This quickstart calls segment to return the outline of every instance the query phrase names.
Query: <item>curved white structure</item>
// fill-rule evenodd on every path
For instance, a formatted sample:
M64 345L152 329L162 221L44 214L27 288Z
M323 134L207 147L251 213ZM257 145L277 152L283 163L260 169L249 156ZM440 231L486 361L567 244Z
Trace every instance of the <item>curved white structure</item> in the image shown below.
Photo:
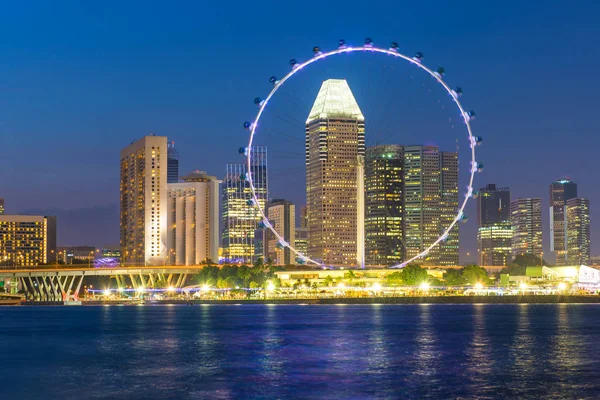
M360 52L366 52L379 53L405 60L426 72L444 87L453 100L459 110L467 128L471 151L471 165L469 182L467 192L455 218L436 241L419 254L391 268L402 268L413 261L428 254L431 249L447 238L450 231L458 221L463 218L463 212L468 200L473 194L473 186L474 176L479 167L475 157L475 147L479 140L473 136L470 123L474 115L464 109L458 98L460 93L450 88L442 78L442 74L434 71L423 65L420 57L411 58L399 52L394 45L388 49L371 46L370 41L363 46L355 47L341 45L338 49L327 52L322 52L316 48L314 57L305 62L292 65L292 70L280 80L275 80L273 89L264 100L257 102L259 110L253 122L249 127L250 131L249 141L246 153L247 172L247 179L251 188L254 206L258 208L265 225L278 239L281 245L287 247L302 260L321 266L322 264L297 251L271 226L257 198L251 172L251 153L254 137L261 117L270 100L286 81L311 64L329 57L345 53Z

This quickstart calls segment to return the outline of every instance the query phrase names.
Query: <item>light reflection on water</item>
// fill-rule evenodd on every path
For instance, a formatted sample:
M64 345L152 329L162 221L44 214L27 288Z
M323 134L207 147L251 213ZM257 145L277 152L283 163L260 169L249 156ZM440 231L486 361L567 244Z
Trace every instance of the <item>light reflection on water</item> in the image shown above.
M594 398L600 389L600 305L441 305L274 306L62 307L1 307L0 378L4 398L209 398L213 399L250 398L365 399L386 398Z

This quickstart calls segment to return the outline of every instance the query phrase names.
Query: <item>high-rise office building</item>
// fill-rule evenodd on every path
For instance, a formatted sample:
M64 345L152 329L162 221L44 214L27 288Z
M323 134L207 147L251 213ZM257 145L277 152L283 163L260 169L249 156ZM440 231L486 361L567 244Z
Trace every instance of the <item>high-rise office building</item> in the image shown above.
M0 265L7 266L36 266L41 264L52 263L56 262L57 258L56 216L10 215L5 214L0 216Z
M507 188L497 188L495 184L489 184L485 187L480 189L477 201L478 225L479 265L492 266L506 266L512 261L512 226L510 220L510 190Z
M542 230L541 207L541 198L519 198L511 202L511 222L513 227L512 250L512 254L513 258L519 255L530 254L538 257L542 257Z
M437 240L449 226L456 215L458 207L458 158L456 152L440 152L437 146L404 146L404 155L405 192L404 199L405 218L404 231L406 247L406 258L411 258L422 252ZM456 225L448 234L445 241L431 249L428 254L420 262L424 265L458 265L458 226Z
M565 212L565 221L567 237L567 265L589 265L590 261L590 225L589 200L584 198L572 198L566 201Z
M167 238L169 261L169 265L197 265L208 260L218 262L219 232L219 204L220 200L219 181L216 177L209 176L203 171L195 171L181 179L184 182L167 184L167 198L168 231Z
M179 154L175 147L175 142L173 141L168 143L167 171L167 183L179 183Z
M295 228L295 243L294 248L301 254L306 256L308 253L308 228Z
M568 264L566 227L565 222L565 212L566 202L570 199L577 197L577 184L569 179L560 179L550 184L550 250L555 253L556 258L555 262L557 266L563 266Z
M440 152L441 187L440 206L440 235L450 225L456 216L459 206L458 181L458 152ZM439 246L439 265L446 266L454 266L459 264L459 225L456 223L447 236L446 240L442 241Z
M309 237L308 242L308 256L327 265L346 266L354 266L362 264L364 258L363 249L364 226L360 224L364 217L364 204L360 201L364 196L364 191L360 190L364 183L363 164L365 152L365 120L346 80L330 79L323 82L306 122L306 193Z
M5 211L4 204L5 206L4 198L0 198L0 216L2 213L3 215Z
M146 136L132 143L121 151L120 158L121 162L120 183L120 223L121 263L127 266L164 265L167 261L167 138L160 136Z
M404 148L400 145L378 145L366 149L365 164L365 188L366 192L365 201L365 252L366 264L372 266L388 266L400 263L404 260L405 254L403 221L404 211L404 173L403 169L404 161Z
M267 211L267 216L275 231L288 243L295 248L295 207L291 202L281 199L275 199L268 204ZM266 232L267 239L267 249L268 257L272 259L275 265L288 265L292 264L295 258L289 247L284 247L278 246L278 240L272 232Z
M307 228L308 223L307 212L307 206L305 205L301 207L300 222L300 228Z
M252 192L247 177L247 164L226 164L226 177L223 182L222 212L223 228L222 239L223 257L231 261L252 262L259 256L263 256L263 248L262 229L258 227L262 218L258 209L252 202ZM268 195L267 162L267 148L263 146L256 146L251 148L251 168L252 178L258 200L262 209L266 210Z

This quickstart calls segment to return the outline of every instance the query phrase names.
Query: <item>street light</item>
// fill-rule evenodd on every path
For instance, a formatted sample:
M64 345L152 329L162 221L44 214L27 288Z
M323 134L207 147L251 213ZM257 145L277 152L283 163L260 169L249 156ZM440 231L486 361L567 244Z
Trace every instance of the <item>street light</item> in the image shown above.
M430 285L426 282L423 282L422 284L421 282L420 289L424 291L428 291L430 289Z

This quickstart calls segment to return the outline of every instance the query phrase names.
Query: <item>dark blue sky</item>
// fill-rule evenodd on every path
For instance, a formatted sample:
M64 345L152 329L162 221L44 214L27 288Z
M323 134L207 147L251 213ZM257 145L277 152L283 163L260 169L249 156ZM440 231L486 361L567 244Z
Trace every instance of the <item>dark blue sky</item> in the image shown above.
M424 51L427 65L442 64L448 71L447 81L465 88L464 103L478 113L474 128L486 141L479 154L487 169L477 177L476 186L494 183L512 188L513 197L542 196L544 208L544 240L548 251L548 184L557 177L569 176L579 184L579 194L591 199L592 239L600 237L600 224L595 224L596 204L600 197L596 159L599 142L596 98L600 88L596 72L600 62L599 2L582 0L570 3L562 1L531 2L515 1L358 2L354 1L170 2L15 2L3 4L0 16L0 195L6 198L8 211L48 210L71 215L59 241L64 244L118 243L118 181L120 148L152 131L176 141L182 160L182 172L198 168L222 177L225 161L237 162L236 149L244 143L241 123L256 112L251 99L268 93L268 76L285 74L289 58L307 59L314 45L332 49L340 38L359 43L367 35L383 46L395 39L404 52ZM475 217L463 230L462 252L475 251ZM77 222L95 220L98 228L75 235ZM592 254L600 253L600 246L592 246ZM105 221L114 217L114 225Z

